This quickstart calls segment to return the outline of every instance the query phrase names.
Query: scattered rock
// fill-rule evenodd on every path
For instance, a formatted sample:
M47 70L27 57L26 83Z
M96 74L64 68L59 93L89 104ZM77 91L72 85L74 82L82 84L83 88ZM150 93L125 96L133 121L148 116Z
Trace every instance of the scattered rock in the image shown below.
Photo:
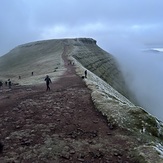
M93 123L98 123L98 120L94 120Z
M26 146L30 146L31 144L31 140L22 140L21 145Z
M80 158L78 158L78 161L83 162L84 162L84 159Z
M94 151L90 152L90 155L94 158L102 158L104 155L102 151L98 150L96 151Z
M6 137L5 140L10 140L11 138L10 137Z
M13 108L13 111L19 111L19 109L17 108Z
M26 89L26 91L33 91L31 90L33 89L30 88Z
M71 154L75 154L75 151L74 150L70 150L69 154L70 153Z

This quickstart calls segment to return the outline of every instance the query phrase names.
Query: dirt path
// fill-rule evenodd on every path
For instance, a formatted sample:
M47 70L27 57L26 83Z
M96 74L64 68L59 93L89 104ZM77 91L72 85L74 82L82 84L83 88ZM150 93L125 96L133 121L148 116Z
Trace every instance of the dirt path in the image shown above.
M90 91L86 86L82 78L75 74L75 67L67 62L66 54L66 47L63 53L63 57L67 71L58 81L51 84L51 91L47 92L45 90L45 85L29 87L24 87L22 86L13 88L10 92L6 87L0 95L0 140L4 145L3 151L0 155L0 162L11 163L75 163L79 162L90 163L133 163L132 158L128 154L128 150L131 145L125 137L119 136L126 132L119 129L109 126L106 120L106 118L99 113L94 106L90 95Z

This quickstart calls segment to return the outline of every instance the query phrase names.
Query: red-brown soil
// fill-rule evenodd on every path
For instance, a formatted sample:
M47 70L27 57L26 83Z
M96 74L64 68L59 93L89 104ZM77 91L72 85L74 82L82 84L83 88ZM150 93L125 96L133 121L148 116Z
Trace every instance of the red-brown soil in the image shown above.
M17 163L51 163L55 162L66 163L75 163L79 162L90 163L130 163L134 162L131 155L129 155L129 151L133 144L124 136L127 132L122 130L115 126L111 126L104 116L96 109L91 99L91 91L87 88L83 79L75 73L75 66L68 63L66 57L63 56L67 70L56 82L52 82L50 91L46 92L46 85L28 86L13 86L11 90L6 87L5 86L0 94L0 140L4 145L3 151L0 155L0 162ZM39 148L43 149L44 144L47 139L53 140L51 145L51 146L45 148L44 154L40 154L42 152ZM59 146L62 143L66 145L57 151L53 149L54 144ZM53 141L56 140L55 144Z

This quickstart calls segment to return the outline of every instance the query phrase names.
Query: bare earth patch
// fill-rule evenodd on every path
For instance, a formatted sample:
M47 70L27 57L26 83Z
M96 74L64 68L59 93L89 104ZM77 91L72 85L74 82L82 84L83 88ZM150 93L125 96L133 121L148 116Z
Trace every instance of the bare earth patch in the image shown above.
M95 108L90 95L91 91L87 88L83 79L75 74L75 68L73 65L69 64L65 56L65 50L63 56L67 70L60 78L60 79L50 85L51 91L47 92L44 84L33 86L15 86L10 91L7 87L2 90L0 97L0 140L4 145L3 151L0 155L0 162L9 163L70 163L84 162L87 163L137 163L133 159L130 150L134 145L134 141L129 139L126 135L129 133L109 123L103 115Z

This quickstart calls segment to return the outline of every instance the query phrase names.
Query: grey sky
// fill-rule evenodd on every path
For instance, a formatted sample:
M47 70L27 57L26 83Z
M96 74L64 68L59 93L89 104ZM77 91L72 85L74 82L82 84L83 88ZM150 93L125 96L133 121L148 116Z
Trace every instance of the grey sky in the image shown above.
M98 45L107 50L108 44L116 39L121 38L138 42L141 44L149 44L162 45L163 41L163 9L162 11L163 4L163 0L93 0L1 0L0 3L0 56L16 46L25 43L38 40L56 38L81 37L92 37L98 41Z

